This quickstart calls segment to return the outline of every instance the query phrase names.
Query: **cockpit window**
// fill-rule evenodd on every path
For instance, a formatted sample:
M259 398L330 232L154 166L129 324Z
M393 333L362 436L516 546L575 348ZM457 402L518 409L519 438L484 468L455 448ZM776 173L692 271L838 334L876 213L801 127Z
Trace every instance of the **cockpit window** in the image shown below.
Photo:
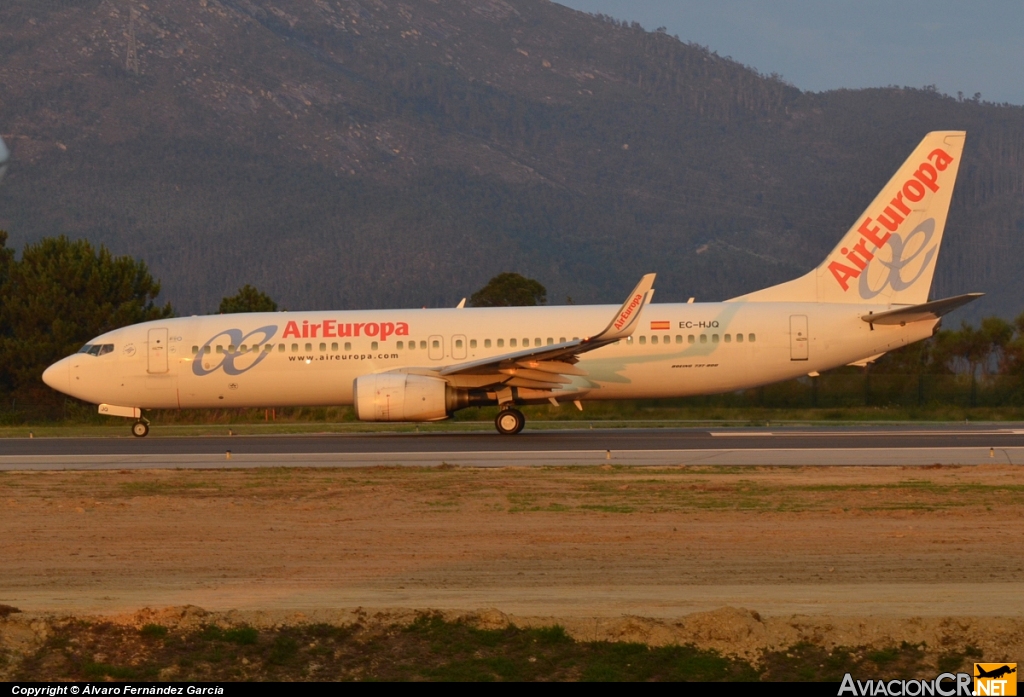
M99 356L114 352L114 344L86 344L80 349L78 353L83 353L95 356Z

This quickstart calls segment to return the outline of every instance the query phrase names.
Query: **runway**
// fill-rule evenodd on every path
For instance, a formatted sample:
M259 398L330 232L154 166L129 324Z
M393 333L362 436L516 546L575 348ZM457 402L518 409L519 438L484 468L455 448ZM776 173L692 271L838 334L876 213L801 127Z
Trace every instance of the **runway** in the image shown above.
M671 465L761 466L810 465L935 465L1024 464L1024 426L871 426L788 428L611 428L526 431L512 438L491 433L355 434L118 438L21 438L0 440L0 470L131 469L187 468L422 466L452 465L478 467L600 465L662 466Z

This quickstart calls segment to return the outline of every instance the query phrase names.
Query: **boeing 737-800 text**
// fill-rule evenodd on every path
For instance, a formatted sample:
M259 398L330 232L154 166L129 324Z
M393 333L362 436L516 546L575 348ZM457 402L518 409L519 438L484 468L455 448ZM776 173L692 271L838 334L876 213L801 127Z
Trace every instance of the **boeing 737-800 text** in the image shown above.
M941 316L981 295L969 294L931 302L927 301L965 138L965 132L930 132L820 266L792 281L719 303L652 304L654 274L645 275L621 306L482 308L235 314L160 320L118 329L94 338L77 353L49 366L42 378L52 388L98 405L100 413L133 419L135 436L149 432L143 409L339 405L353 404L358 418L367 421L436 421L470 405L498 405L496 428L502 434L518 433L525 423L519 405L613 399L678 397L750 388L850 364L863 365L892 350L933 335Z

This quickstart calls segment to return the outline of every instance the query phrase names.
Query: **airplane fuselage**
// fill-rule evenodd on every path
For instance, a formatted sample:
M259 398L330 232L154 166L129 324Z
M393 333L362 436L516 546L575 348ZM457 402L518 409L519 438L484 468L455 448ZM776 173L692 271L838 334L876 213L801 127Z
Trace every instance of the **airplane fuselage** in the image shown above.
M582 306L255 313L167 319L117 329L89 342L107 349L68 356L47 371L47 384L87 402L150 408L198 408L341 405L353 404L353 382L361 376L398 370L431 375L442 367L597 334L617 306ZM876 305L810 303L727 302L647 305L632 336L580 356L576 367L582 371L557 391L518 388L516 403L539 403L554 398L583 400L674 397L717 393L759 386L854 363L930 336L938 320L872 327L861 316L890 308ZM456 388L475 388L473 374L448 379Z

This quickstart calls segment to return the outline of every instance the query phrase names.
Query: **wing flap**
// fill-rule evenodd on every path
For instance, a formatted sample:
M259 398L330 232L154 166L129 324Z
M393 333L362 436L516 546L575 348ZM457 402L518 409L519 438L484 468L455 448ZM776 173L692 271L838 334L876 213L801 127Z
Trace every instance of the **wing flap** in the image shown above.
M562 361L537 361L527 360L517 362L516 365L533 370L564 375L585 376L586 372L570 363Z
M535 381L559 384L567 384L572 382L572 380L557 373L543 371L516 367L510 368L500 368L498 372L505 375Z

